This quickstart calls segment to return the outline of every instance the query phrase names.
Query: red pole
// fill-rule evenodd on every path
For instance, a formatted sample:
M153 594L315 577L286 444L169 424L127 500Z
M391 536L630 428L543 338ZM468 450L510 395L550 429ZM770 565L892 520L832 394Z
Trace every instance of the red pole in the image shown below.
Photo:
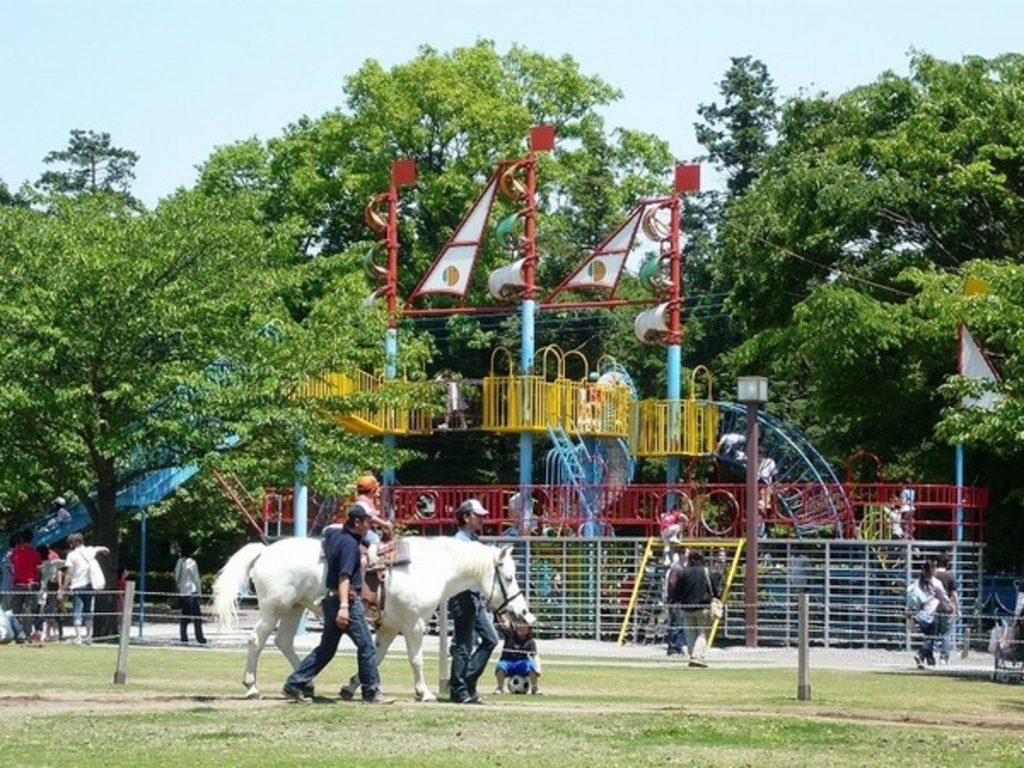
M682 285L682 262L680 242L681 238L680 203L678 190L669 203L670 217L670 241L669 250L670 286L668 326L665 343L671 345L677 345L681 343L681 311L683 290Z
M533 126L530 131L529 142L530 149L525 166L526 176L525 208L523 217L524 223L524 259L523 274L524 286L522 296L524 300L534 300L536 291L535 280L536 264L538 257L536 250L536 160L538 151L550 151L554 148L555 126Z
M395 328L397 323L397 303L398 241L398 186L416 183L416 166L414 160L405 159L392 162L390 187L387 194L388 214L386 234L387 267L385 288L390 328Z

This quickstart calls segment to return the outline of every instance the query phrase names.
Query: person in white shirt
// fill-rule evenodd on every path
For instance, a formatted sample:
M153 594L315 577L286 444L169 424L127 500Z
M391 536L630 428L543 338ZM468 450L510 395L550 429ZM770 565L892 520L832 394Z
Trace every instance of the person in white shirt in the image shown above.
M935 666L934 647L938 626L938 612L952 612L952 604L941 581L934 576L932 561L925 561L921 567L919 576L907 586L907 615L912 618L922 636L922 643L919 650L914 655L914 661L917 667Z
M207 642L203 630L203 624L199 601L201 593L201 584L198 566L194 558L194 547L189 542L181 546L180 555L174 567L175 580L181 603L180 638L182 643L188 643L188 623L193 622L196 642L204 646Z
M106 585L93 585L93 562L99 554L109 554L109 549L104 546L84 546L84 536L77 532L68 536L67 543L70 550L65 560L66 572L62 587L58 591L58 600L62 599L65 592L70 592L72 599L72 612L76 643L92 643L93 610L95 590Z

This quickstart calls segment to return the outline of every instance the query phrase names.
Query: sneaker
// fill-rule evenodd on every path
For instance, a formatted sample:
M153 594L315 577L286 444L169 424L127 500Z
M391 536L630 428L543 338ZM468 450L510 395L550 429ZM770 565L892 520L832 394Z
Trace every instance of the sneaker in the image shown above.
M537 688L535 687L530 690L531 695L542 695L542 692Z
M396 699L385 696L378 690L372 697L362 699L363 704L371 704L386 705L395 703Z
M913 658L914 662L918 669L925 669L925 664L924 660L919 654L915 653Z
M482 699L478 696L474 697L469 697L462 699L451 699L451 703L461 705L480 705L484 703Z
M285 684L282 689L282 692L285 697L297 703L304 704L310 704L313 700L300 688Z
M493 695L503 695L505 694L505 690L501 687L497 687L493 692Z

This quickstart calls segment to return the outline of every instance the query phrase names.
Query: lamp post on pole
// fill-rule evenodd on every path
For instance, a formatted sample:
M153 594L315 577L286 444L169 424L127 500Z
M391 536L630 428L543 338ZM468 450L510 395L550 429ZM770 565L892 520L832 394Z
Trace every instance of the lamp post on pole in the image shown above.
M738 376L737 400L746 405L746 473L745 518L746 552L745 577L745 608L746 646L753 648L758 646L758 590L757 586L758 534L757 516L758 510L758 474L760 463L759 452L758 407L767 400L768 381L764 376Z

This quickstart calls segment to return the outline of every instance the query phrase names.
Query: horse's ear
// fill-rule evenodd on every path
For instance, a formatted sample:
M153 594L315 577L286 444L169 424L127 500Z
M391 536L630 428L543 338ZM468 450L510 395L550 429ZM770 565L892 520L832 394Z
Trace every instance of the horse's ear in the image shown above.
M498 561L499 561L507 557L511 557L511 554L513 549L513 545L509 544L502 546L499 553L498 557Z

